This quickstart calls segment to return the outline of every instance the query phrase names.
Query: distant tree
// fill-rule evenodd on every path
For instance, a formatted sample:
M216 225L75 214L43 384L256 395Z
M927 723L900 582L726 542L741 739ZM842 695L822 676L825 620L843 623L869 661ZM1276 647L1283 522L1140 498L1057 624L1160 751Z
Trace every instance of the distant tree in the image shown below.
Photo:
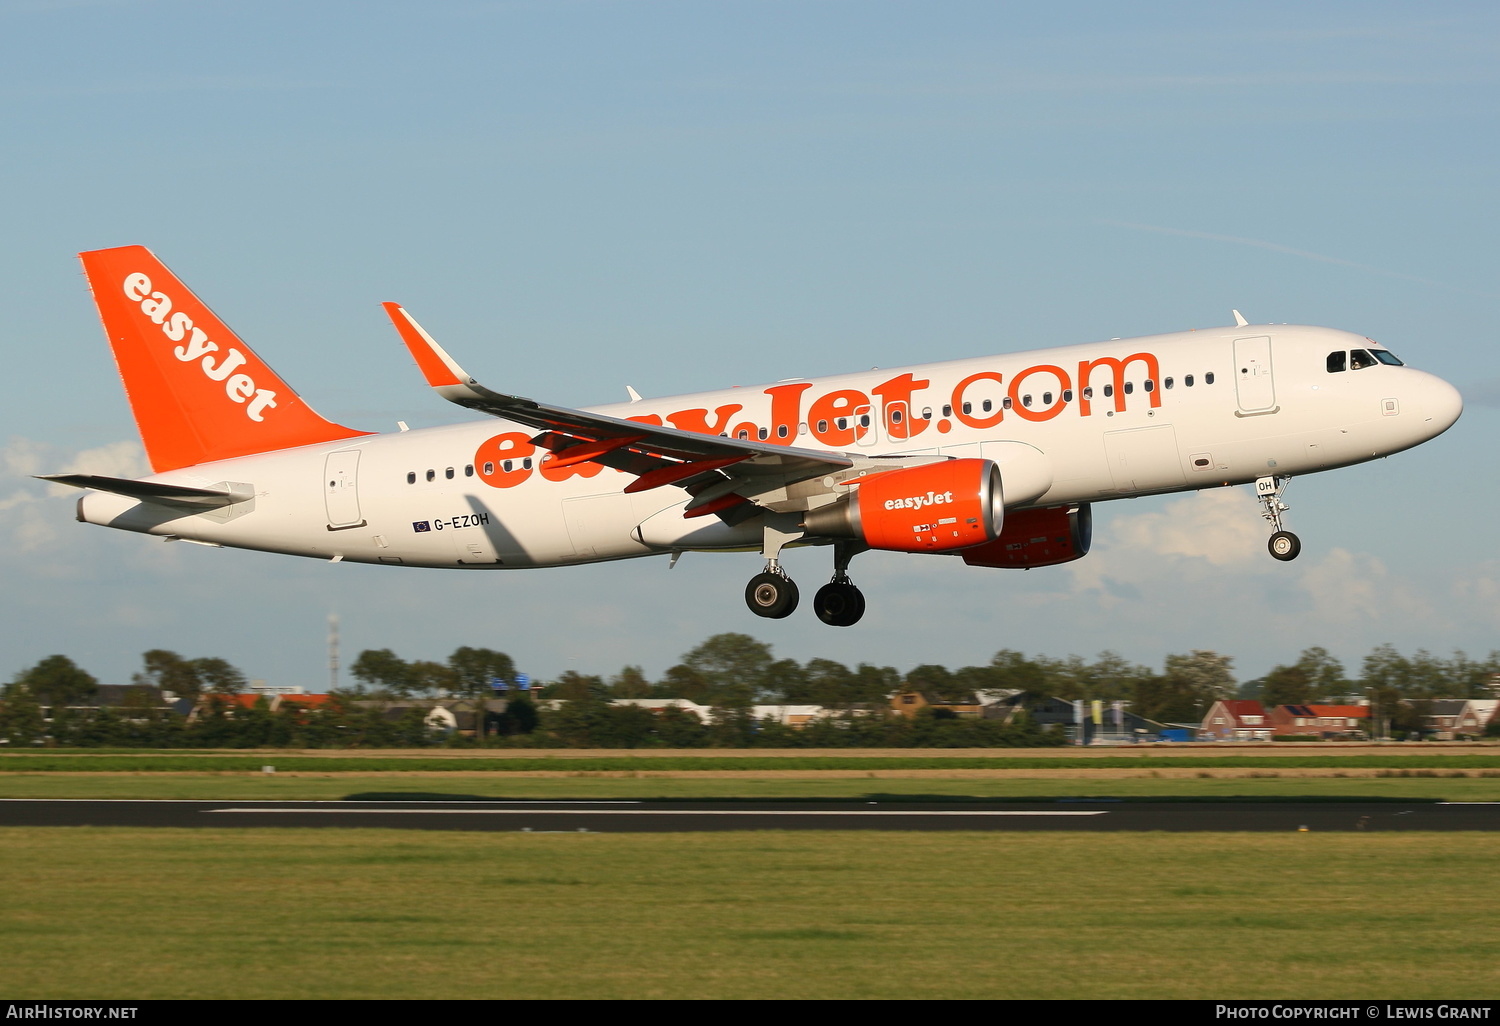
M610 692L615 698L630 699L640 699L652 697L652 687L639 666L628 665L610 680Z
M505 709L496 720L496 733L505 736L521 734L530 734L537 729L539 718L536 706L524 692L508 699Z
M408 664L416 687L416 693L431 695L458 695L457 675L448 664L427 660L413 660Z
M770 646L744 634L722 633L711 637L683 657L682 664L691 670L707 684L707 702L718 707L749 707L768 689L768 672L773 662Z
M38 702L55 709L86 702L97 693L98 680L80 668L68 656L52 655L18 675L14 682Z
M352 676L391 696L398 697L408 697L419 691L419 685L410 665L388 648L377 650L363 650L350 666Z
M902 688L902 676L894 667L860 663L854 670L854 693L857 702L875 705L886 705L892 696Z
M762 686L754 697L759 701L792 704L807 704L811 702L809 678L804 668L794 659L775 660L765 669Z
M953 675L946 667L935 664L922 664L913 668L905 675L904 682L908 690L923 692L931 695L940 702L959 701L968 696L968 691L954 681Z
M132 675L132 684L153 686L164 692L170 692L179 698L195 699L203 688L199 676L191 662L172 650L152 649L143 653L143 670Z
M191 660L192 669L200 683L200 691L224 695L242 693L248 685L247 677L239 670L220 657L205 657Z
M457 649L450 655L447 666L451 679L451 692L469 698L487 698L493 693L492 680L498 680L508 685L516 679L516 667L509 655L486 648L473 648L465 646Z
M653 688L652 697L669 698L678 698L703 704L707 704L711 688L709 682L702 673L684 664L677 664L667 670L663 678Z
M1027 659L1023 653L1006 648L997 652L991 660L993 687L1016 690L1045 698L1053 689L1054 681L1050 679L1045 667L1037 662Z
M1283 705L1301 705L1334 701L1345 695L1351 686L1345 678L1342 664L1321 647L1313 647L1303 651L1294 665L1276 667L1262 680L1260 700L1268 708Z
M14 682L5 687L4 694L0 696L0 737L4 737L13 745L28 745L41 738L46 728L40 705L26 687Z
M563 673L548 689L548 697L562 700L571 703L589 702L603 704L609 699L608 688L601 677L594 675L584 675L570 670Z
M857 676L841 663L823 658L815 658L808 661L804 669L803 678L806 687L803 696L794 699L788 695L788 704L813 704L831 708L843 708L862 702Z
M1266 708L1270 709L1282 705L1305 705L1315 700L1313 683L1305 669L1297 663L1291 666L1279 665L1273 668L1261 682L1259 699Z

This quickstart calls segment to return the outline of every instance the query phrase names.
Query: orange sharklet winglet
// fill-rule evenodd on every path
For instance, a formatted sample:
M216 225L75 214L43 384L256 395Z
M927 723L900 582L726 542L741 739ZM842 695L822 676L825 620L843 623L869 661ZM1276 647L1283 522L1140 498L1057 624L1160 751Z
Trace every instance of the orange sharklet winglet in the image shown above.
M384 302L383 306L404 343L414 358L429 385L435 388L454 385L471 384L472 380L416 321L396 302Z
M734 456L678 463L648 471L626 486L623 491L628 494L641 492L670 484L749 459L751 454L743 454Z

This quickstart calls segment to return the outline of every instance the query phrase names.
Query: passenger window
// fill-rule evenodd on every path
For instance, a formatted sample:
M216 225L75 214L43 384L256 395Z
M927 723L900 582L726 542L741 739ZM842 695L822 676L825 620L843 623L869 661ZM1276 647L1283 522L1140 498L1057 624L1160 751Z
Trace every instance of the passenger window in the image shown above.
M1050 391L1043 394L1042 402L1046 406L1052 406L1053 395Z
M1190 374L1185 376L1184 383L1186 387L1194 387L1194 376Z
M1103 389L1103 394L1105 398L1112 397L1113 393L1113 385L1106 385Z
M891 411L890 418L893 424L900 424L903 418L901 410L897 409Z
M749 436L747 430L742 429L737 432L737 438L740 440L748 440Z
M483 466L483 472L484 476L489 477L494 474L494 462L486 462ZM507 471L509 468L507 465Z
M1206 385L1212 385L1214 382L1214 372L1205 372L1204 379Z
M1065 403L1073 401L1073 393L1071 389L1065 389L1062 394L1062 399Z
M415 472L410 472L406 475L408 484L414 484L416 480L416 476Z
M1082 391L1082 397L1085 399L1093 399L1093 390L1091 386L1086 386Z
M931 408L924 408L922 412L922 419L929 421L932 419L933 414Z
M1144 383L1145 391L1149 393L1155 391L1155 382L1151 379L1146 379Z
M1009 410L1013 408L1013 400L1008 396L1002 400L1002 409Z
M455 477L455 470L452 466L445 469L445 478L451 480Z
M828 420L821 420L817 422L817 431L819 434L826 433L828 429Z
M870 417L868 414L864 414L859 417L860 426L867 428L870 426Z
M848 429L848 418L837 418L836 424L838 429L842 431Z
M531 457L525 457L522 462L523 469L532 470L533 462Z
M1361 349L1356 349L1351 352L1351 369L1356 370L1374 366L1376 362L1374 358L1368 351Z
M505 460L502 464L503 471L506 473L510 473L513 468L513 460Z
M426 471L425 477L428 482L431 482L435 480L436 475L434 469L430 469Z
M769 430L765 427L758 428L758 438L761 440L766 440L769 436Z
M1129 382L1127 381L1124 385L1124 391L1126 395L1133 394L1133 382Z
M789 434L789 428L785 425L777 425L777 436L780 438L786 438Z
M952 408L950 404L945 404L942 408L942 415L945 417L952 417Z
M985 412L990 412L992 409L992 401L988 399L982 401L982 410Z
M1028 394L1022 397L1022 403L1025 408L1030 408L1032 404L1032 396Z
M1174 385L1174 379L1169 376L1164 381L1164 385L1165 389L1172 389Z
M1330 353L1327 358L1326 365L1326 369L1328 373L1336 373L1345 371L1347 366L1347 352L1341 350Z
M465 466L465 476L470 477L474 476L475 469L473 465L471 464Z

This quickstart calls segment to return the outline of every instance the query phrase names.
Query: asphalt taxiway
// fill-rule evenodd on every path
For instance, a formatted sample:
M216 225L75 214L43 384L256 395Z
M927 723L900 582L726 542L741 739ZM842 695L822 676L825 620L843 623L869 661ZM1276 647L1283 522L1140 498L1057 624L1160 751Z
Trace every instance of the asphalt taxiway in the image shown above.
M408 801L269 801L0 799L0 826L267 827L322 828L355 827L483 831L685 832L782 829L805 830L1165 831L1500 831L1500 803L1358 802L1159 802L1060 800L1055 802L855 801L799 802L678 802L619 800L540 801L468 800Z

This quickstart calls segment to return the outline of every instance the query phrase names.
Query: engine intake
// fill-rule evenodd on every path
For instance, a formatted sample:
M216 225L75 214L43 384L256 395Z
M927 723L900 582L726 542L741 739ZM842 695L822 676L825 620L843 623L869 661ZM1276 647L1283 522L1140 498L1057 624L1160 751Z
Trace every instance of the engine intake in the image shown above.
M982 459L960 459L885 472L861 479L855 494L808 512L802 526L809 534L860 539L871 548L907 552L954 551L994 541L1000 537L1005 518L999 469L993 461Z

